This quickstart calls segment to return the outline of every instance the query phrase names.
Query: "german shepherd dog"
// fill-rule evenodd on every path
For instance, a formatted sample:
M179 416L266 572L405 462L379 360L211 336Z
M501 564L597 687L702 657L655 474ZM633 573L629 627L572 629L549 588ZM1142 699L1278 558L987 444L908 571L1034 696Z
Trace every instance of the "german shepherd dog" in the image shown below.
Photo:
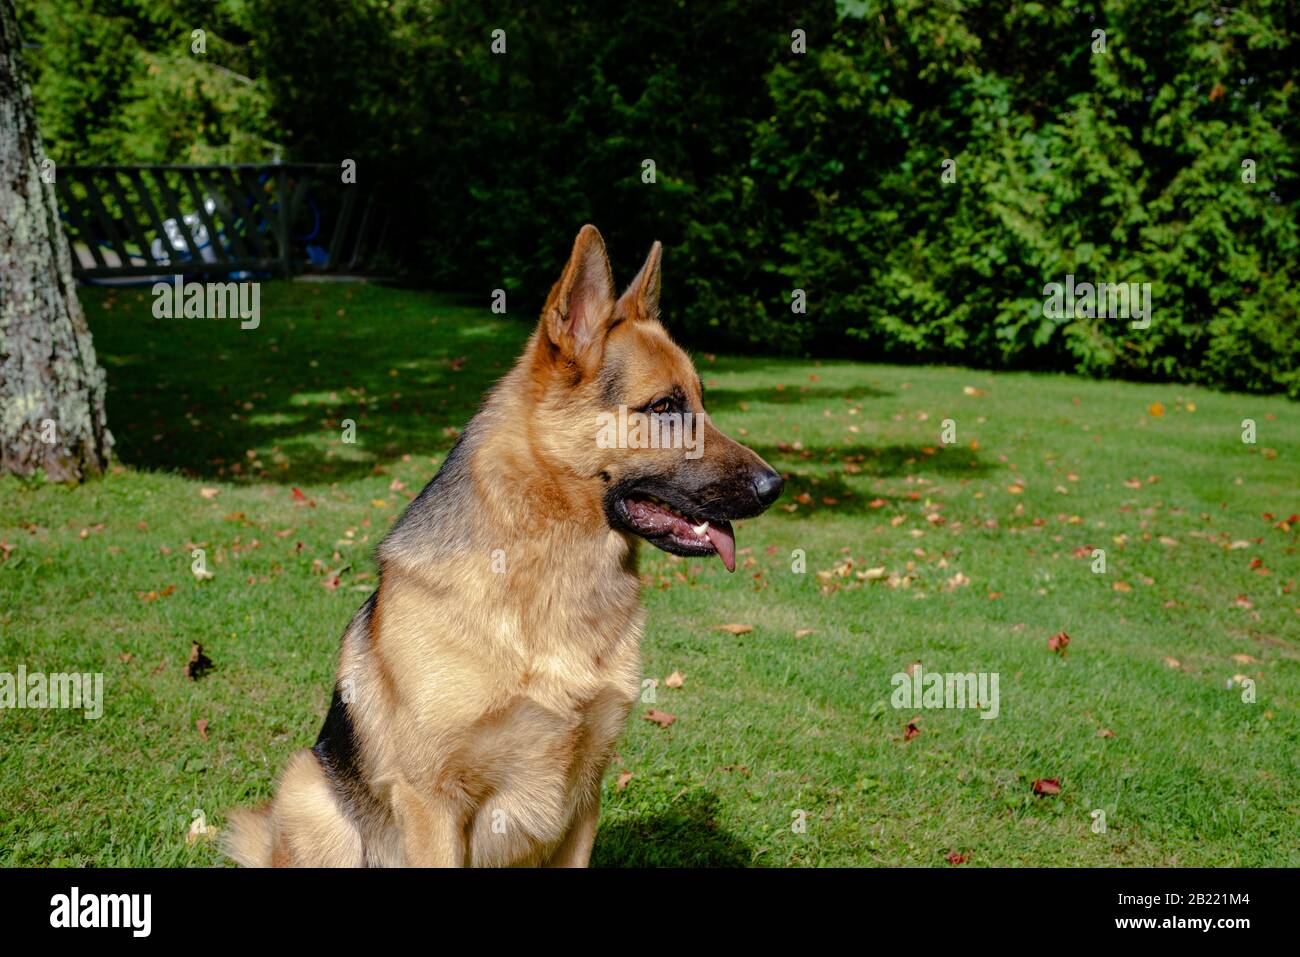
M436 475L378 546L379 584L344 632L333 701L315 745L291 755L273 800L259 809L232 811L224 836L226 853L247 866L586 866L596 833L602 776L641 686L639 643L644 618L637 567L639 539L680 556L716 555L734 572L735 542L730 521L759 515L780 495L783 479L756 454L717 431L703 413L701 384L687 355L671 340L658 318L661 247L657 241L630 288L617 301L603 239L589 224L577 236L573 251L517 364L491 391ZM675 414L702 422L698 455L673 447L618 448L596 441L596 421L622 407L658 421Z

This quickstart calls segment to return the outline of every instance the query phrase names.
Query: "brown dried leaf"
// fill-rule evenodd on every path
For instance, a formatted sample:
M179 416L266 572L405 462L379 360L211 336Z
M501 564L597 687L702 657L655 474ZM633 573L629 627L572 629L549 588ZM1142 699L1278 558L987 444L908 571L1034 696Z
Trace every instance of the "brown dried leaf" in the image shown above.
M653 708L647 711L643 718L657 724L662 728L666 728L676 721L676 716Z

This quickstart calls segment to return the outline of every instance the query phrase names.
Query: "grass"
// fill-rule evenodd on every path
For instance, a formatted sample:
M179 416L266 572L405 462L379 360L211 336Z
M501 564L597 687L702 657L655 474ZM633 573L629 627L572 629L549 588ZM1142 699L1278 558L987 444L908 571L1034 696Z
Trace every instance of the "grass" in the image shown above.
M1088 865L1300 865L1300 596L1296 591L1298 421L1292 403L1175 386L1086 381L1064 376L696 355L715 420L788 475L779 507L737 529L741 570L642 549L648 619L644 672L660 680L654 707L677 716L667 729L633 715L607 780L595 865L932 865ZM290 750L313 741L328 700L338 636L375 581L370 549L433 473L486 388L513 361L529 325L422 293L373 287L267 283L260 325L152 318L147 290L85 290L83 297L110 385L109 414L121 464L83 488L0 480L0 671L104 672L105 716L91 721L72 711L0 710L0 865L217 865L211 841L185 839L196 814L218 828L228 807L266 798ZM891 677L919 660L926 671L998 673L1001 713L892 707ZM196 682L182 672L196 640L216 667ZM211 580L191 575L193 549L204 548ZM1035 796L1038 779L1058 779L1060 794ZM1242 419L1257 422L1258 443L1242 443ZM1093 573L1092 547L1106 549L1106 573ZM1047 643L1064 630L1072 639L1063 657ZM343 419L357 423L356 444L340 441ZM940 443L943 419L955 421L957 442ZM1253 680L1257 701L1243 702L1242 678ZM753 626L741 635L715 629L726 623Z

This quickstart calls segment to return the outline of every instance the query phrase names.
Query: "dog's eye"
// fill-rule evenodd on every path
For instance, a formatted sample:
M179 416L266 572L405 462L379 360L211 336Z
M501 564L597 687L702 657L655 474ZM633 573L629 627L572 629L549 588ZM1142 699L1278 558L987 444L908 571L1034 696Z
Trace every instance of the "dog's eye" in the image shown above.
M665 414L671 411L673 406L673 400L669 397L663 397L652 403L649 408L650 412L657 414Z

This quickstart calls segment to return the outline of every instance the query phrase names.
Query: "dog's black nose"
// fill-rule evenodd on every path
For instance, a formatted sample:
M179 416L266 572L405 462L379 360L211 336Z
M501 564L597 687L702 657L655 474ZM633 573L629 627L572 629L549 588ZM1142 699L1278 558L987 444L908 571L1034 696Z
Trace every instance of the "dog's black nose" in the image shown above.
M757 475L753 480L753 487L757 498L763 507L767 507L779 497L783 489L784 482L780 474L772 470L767 469Z

